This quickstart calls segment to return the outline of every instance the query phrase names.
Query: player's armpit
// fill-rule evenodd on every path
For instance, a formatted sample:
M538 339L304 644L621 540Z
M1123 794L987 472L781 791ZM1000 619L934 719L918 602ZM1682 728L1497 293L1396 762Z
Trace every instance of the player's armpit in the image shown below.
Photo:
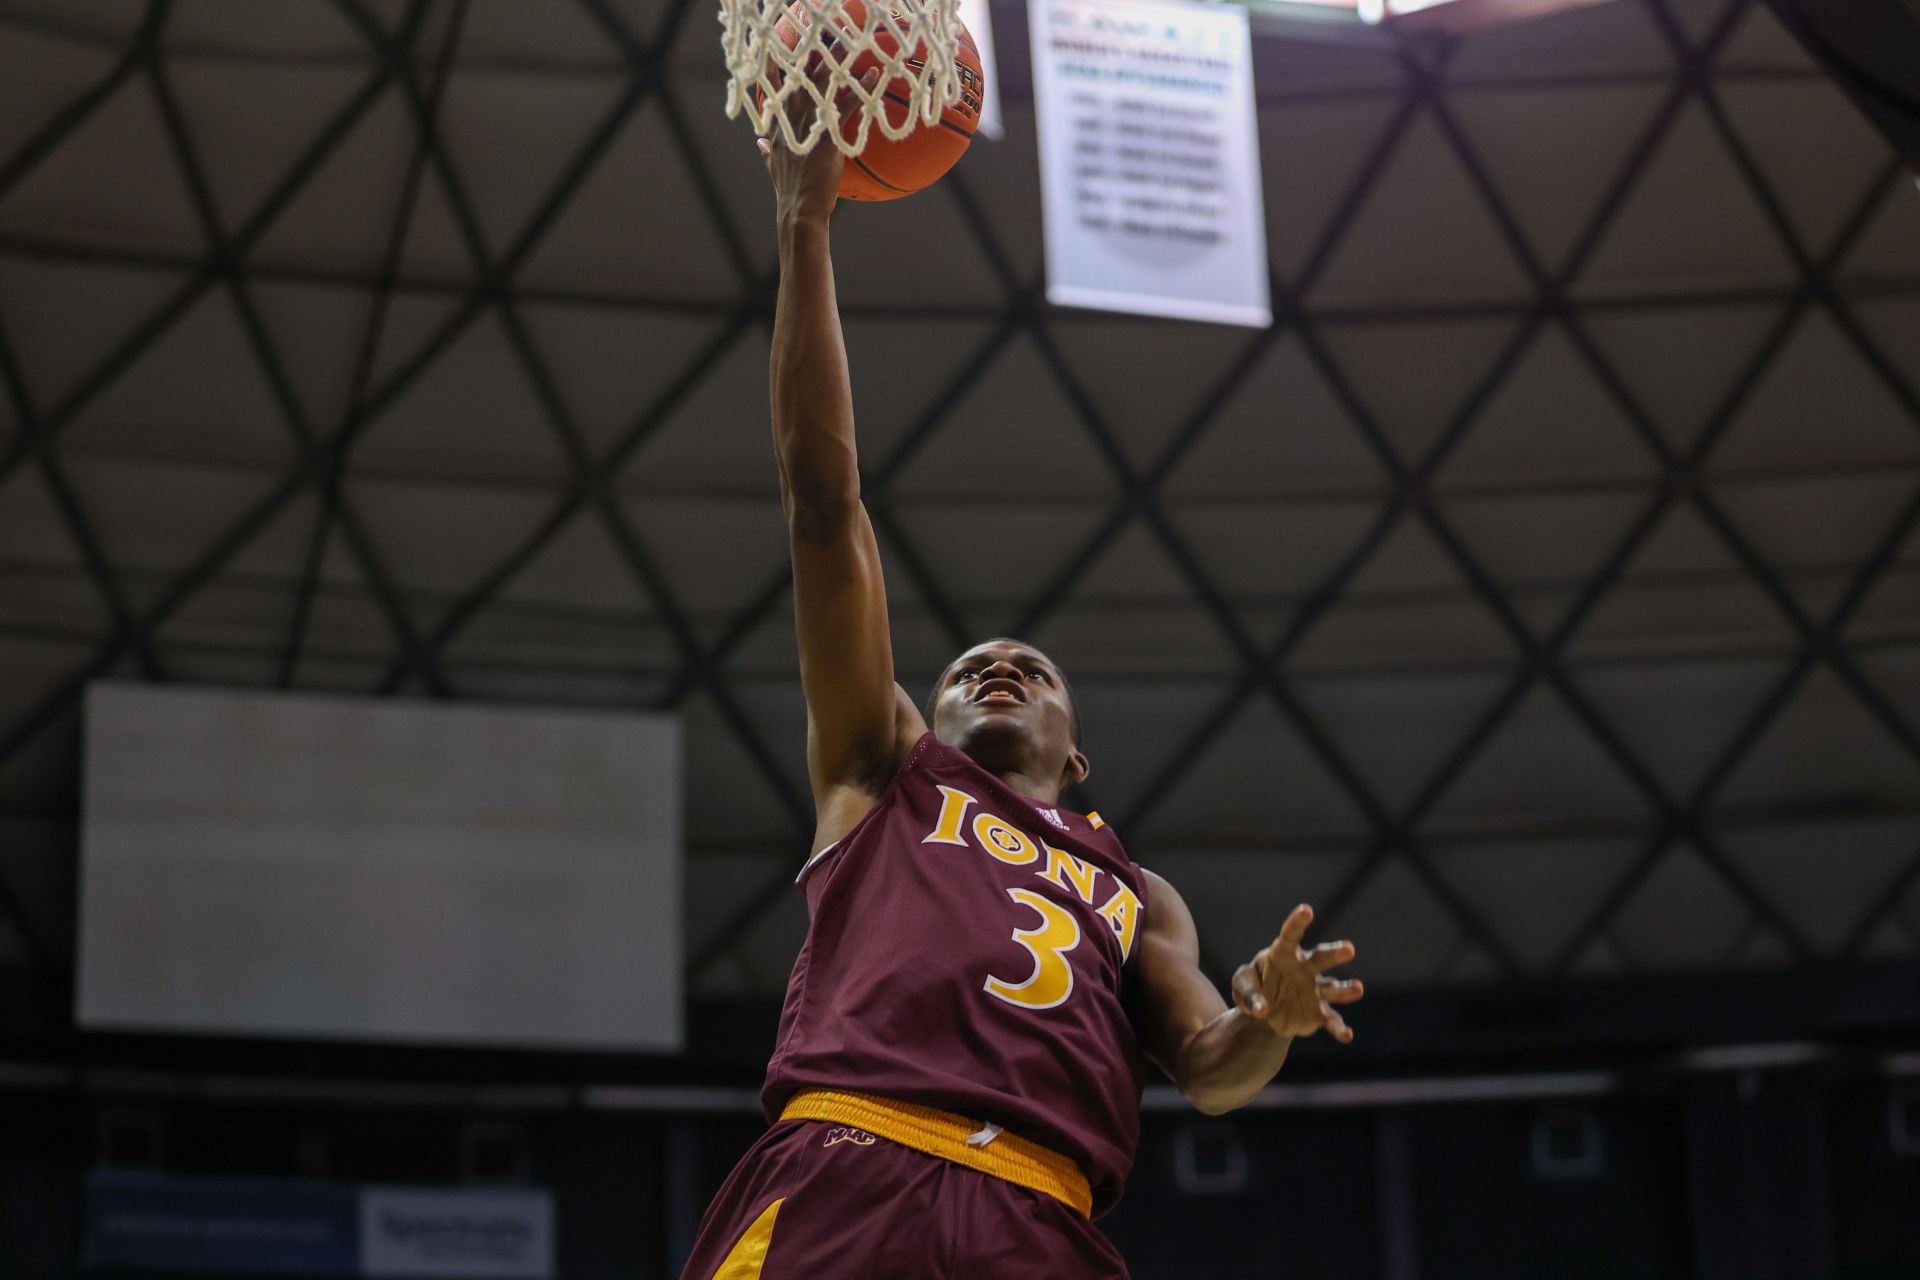
M905 756L926 730L921 712L907 693L896 684L893 688L894 700L893 752L883 759L877 757L869 773L822 786L815 774L816 828L812 852L816 853L842 839L870 810L904 762ZM809 739L809 757L812 761L813 723L810 716Z

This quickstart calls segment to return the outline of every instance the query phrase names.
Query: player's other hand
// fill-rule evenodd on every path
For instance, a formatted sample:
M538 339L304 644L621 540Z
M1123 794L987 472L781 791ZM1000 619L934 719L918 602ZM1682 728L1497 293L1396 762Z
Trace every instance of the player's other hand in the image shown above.
M785 145L783 135L776 129L772 137L755 140L775 189L777 217L783 225L810 220L827 220L836 204L845 159L829 137L822 136L807 155L798 155ZM797 92L788 100L786 110L796 136L804 137L812 125L817 108L813 95ZM840 92L835 102L842 128L850 111L858 109L858 98L850 89ZM870 95L879 82L879 68L872 68L862 78L862 87ZM824 89L828 69L823 58L813 74L816 87Z
M1292 910L1274 942L1237 970L1231 983L1235 1006L1244 1014L1264 1022L1279 1035L1306 1036L1324 1029L1341 1043L1350 1043L1354 1035L1335 1007L1359 1000L1364 993L1361 982L1330 977L1328 971L1353 959L1356 952L1351 941L1327 942L1311 948L1302 947L1303 936L1313 917L1312 907L1303 904Z

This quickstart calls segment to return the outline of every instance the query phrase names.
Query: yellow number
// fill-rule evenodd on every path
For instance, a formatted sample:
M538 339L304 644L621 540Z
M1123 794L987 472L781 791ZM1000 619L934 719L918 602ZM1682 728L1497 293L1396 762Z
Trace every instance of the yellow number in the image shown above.
M1058 1006L1068 998L1073 988L1073 970L1064 956L1081 942L1080 926L1071 912L1037 893L1023 888L1009 888L1006 893L1016 902L1031 908L1041 917L1040 925L1032 929L1014 931L1011 937L1035 957L1034 972L1024 981L1014 985L989 975L983 987L986 992L1011 1004L1032 1009L1045 1009Z

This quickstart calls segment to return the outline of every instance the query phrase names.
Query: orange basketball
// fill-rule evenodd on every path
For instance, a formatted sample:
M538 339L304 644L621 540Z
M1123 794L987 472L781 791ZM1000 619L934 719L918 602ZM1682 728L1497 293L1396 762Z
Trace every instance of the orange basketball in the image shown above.
M961 84L961 97L944 109L937 124L918 123L900 140L888 138L874 121L863 152L847 160L839 189L840 198L867 201L893 200L920 190L941 178L968 147L978 126L985 86L977 49L968 31L956 20ZM911 85L898 76L880 86L889 123L899 129L911 113ZM800 24L808 20L804 0L796 0L773 30L790 49L798 45ZM841 23L852 28L863 27L866 15L862 0L843 0ZM861 54L849 71L856 81L881 62L872 52ZM898 48L894 37L883 29L874 41L890 55ZM850 139L858 135L858 119L849 119L843 133ZM915 50L911 62L923 60L925 47Z

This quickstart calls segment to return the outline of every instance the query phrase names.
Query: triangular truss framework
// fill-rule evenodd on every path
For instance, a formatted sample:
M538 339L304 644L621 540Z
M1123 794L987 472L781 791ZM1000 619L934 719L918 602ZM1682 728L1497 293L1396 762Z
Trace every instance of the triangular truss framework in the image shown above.
M1645 882L1681 849L1699 858L1789 960L1856 957L1920 877L1919 847L1835 948L1819 948L1723 847L1706 811L1811 677L1826 672L1919 768L1920 730L1850 652L1842 637L1920 525L1919 483L1823 612L1809 609L1727 512L1707 475L1711 459L1770 367L1804 324L1830 323L1919 432L1920 393L1859 319L1835 272L1909 177L1891 156L1827 241L1808 244L1733 121L1712 74L1714 58L1755 4L1729 0L1702 35L1691 35L1666 0L1616 0L1643 6L1672 50L1675 73L1657 109L1559 261L1542 261L1462 121L1445 79L1456 45L1407 43L1396 55L1403 80L1390 118L1295 272L1273 272L1276 325L1247 338L1193 412L1145 463L1129 451L1061 343L1039 279L1020 266L965 168L924 199L949 200L990 269L1002 303L950 377L869 467L864 488L877 527L905 581L955 648L977 638L962 608L907 528L892 488L932 438L954 427L952 406L1019 343L1037 356L1121 496L1003 630L1026 635L1041 626L1123 536L1144 532L1173 567L1236 661L1236 676L1138 793L1107 802L1123 830L1146 823L1249 704L1268 701L1368 826L1365 852L1319 906L1334 921L1390 866L1410 873L1499 976L1564 980ZM170 677L159 636L170 620L297 499L321 499L275 681L296 688L322 562L336 542L363 575L397 651L376 692L462 696L444 661L448 648L576 518L594 519L669 632L679 665L652 702L669 709L703 694L789 819L797 848L811 829L811 805L728 680L727 662L783 606L790 583L780 565L720 627L699 628L614 488L615 478L712 372L767 324L777 279L756 258L676 99L670 52L702 15L689 0L672 0L654 30L638 33L608 0L579 0L581 11L627 62L626 82L507 244L490 244L461 165L439 130L441 104L469 15L469 0L412 0L391 27L359 0L333 0L368 50L366 78L244 219L223 220L170 76L165 39L175 6L153 0L136 36L102 79L0 162L0 202L115 95L136 88L151 95L204 242L190 262L89 249L99 257L183 269L182 284L58 401L41 404L15 351L17 336L0 329L0 378L20 426L0 454L0 481L31 467L52 497L112 628L90 657L0 731L0 768L70 715L87 682L127 666L149 681ZM736 277L737 298L686 362L607 448L591 446L528 325L517 277L637 110L656 110ZM227 296L297 454L282 476L162 589L136 597L120 577L62 460L61 432L206 296ZM1679 118L1701 111L1794 270L1795 284L1731 387L1683 447L1669 437L1592 333L1597 306L1574 297L1577 282ZM1411 454L1394 441L1331 348L1314 291L1413 128L1437 129L1531 293L1490 367L1426 448ZM497 321L569 473L544 516L492 566L423 624L343 478L374 422L482 319ZM1392 487L1390 498L1272 638L1249 624L1162 501L1166 484L1281 340L1294 341ZM1434 496L1432 485L1530 354L1549 335L1568 344L1660 472L1660 482L1584 586L1548 626L1525 617ZM1689 789L1663 782L1569 671L1568 650L1656 531L1679 509L1701 520L1794 635L1794 655ZM1408 525L1423 531L1485 607L1515 655L1498 693L1405 804L1390 803L1302 695L1290 661L1390 538ZM1651 816L1632 859L1544 965L1529 964L1430 856L1427 821L1521 707L1545 693L1627 781ZM338 421L315 421L258 306L248 255L364 116L386 95L398 95L413 129L412 149L357 356L348 406ZM409 232L428 191L451 211L472 281L406 357L375 370ZM789 892L785 869L734 905L691 958L696 976L710 969ZM0 913L14 917L47 979L65 982L65 965L0 876ZM61 254L58 243L8 238L0 252Z

